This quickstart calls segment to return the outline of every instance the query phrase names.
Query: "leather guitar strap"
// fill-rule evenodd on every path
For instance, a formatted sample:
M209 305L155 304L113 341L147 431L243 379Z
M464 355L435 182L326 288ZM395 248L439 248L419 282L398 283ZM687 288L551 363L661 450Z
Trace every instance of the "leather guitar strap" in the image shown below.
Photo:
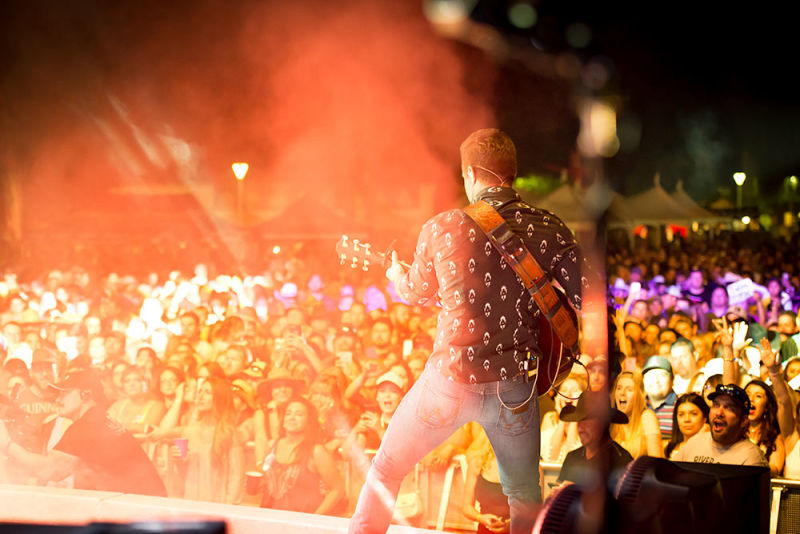
M580 353L578 342L578 331L570 315L559 298L548 277L528 249L523 240L514 233L496 209L488 203L480 200L463 209L477 224L487 236L490 242L517 274L539 308L551 325L562 344L576 356Z

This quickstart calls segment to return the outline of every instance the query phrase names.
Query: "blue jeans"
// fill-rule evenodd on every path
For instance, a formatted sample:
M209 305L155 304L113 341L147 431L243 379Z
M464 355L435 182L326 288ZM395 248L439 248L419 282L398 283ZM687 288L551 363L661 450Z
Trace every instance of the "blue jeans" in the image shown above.
M390 423L368 473L349 527L349 533L385 533L389 526L400 485L405 476L424 456L466 423L476 420L486 431L498 461L501 483L510 505L511 534L531 533L540 506L539 467L540 440L538 402L535 392L528 404L516 414L511 411L529 398L534 384L526 383L521 376L511 380L478 384L467 384L450 381L428 364L420 377L401 402Z

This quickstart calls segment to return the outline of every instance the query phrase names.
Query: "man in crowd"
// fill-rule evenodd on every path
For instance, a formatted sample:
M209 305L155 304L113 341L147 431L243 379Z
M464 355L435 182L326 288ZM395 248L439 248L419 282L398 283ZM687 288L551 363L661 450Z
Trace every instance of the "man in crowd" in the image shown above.
M105 409L106 403L101 380L93 370L74 371L64 381L53 387L59 391L58 404L62 415L74 421L53 449L45 454L30 452L12 440L4 423L0 422L0 455L6 456L14 464L25 468L42 483L61 480L75 474L75 488L88 489L160 496L166 496L166 490L155 468L135 438L120 425L107 417Z
M376 357L380 359L384 368L388 368L400 361L401 355L397 345L392 341L393 333L393 327L391 321L387 318L378 318L371 324L369 339L367 345L367 349L373 349Z
M673 379L672 390L678 395L686 393L690 380L699 370L697 364L697 352L692 342L688 338L681 337L671 345L669 358L673 373Z
M387 532L401 480L422 457L467 422L478 421L491 440L500 468L502 489L509 498L512 534L531 531L540 506L539 471L539 422L536 389L525 379L524 362L526 351L537 350L536 305L513 271L471 217L461 210L451 210L432 217L421 230L412 267L406 272L392 253L392 264L386 273L398 294L412 305L423 304L438 297L442 304L433 352L420 378L401 403L391 421L371 466L350 525L350 533ZM498 129L486 129L473 132L461 146L462 173L465 191L470 202L484 201L500 213L511 231L523 241L539 265L558 280L573 306L580 309L582 280L583 259L569 229L553 215L526 205L510 186L516 175L516 150L510 138Z
M777 329L781 342L780 352L782 361L785 361L792 357L798 355L798 341L800 341L800 336L798 333L797 314L791 311L782 311L778 316L777 325Z
M632 459L631 454L611 438L608 423L623 424L628 423L628 416L610 405L607 394L602 391L585 391L580 396L576 405L568 405L564 407L559 416L561 420L571 422L576 421L578 434L583 445L567 454L558 477L558 482L569 481L589 487L604 483L608 476L623 470Z
M751 405L747 393L736 384L717 385L714 392L708 396L713 403L709 413L710 432L700 432L688 440L673 456L674 460L688 462L762 466L768 467L767 461L760 449L747 438L747 431L749 424L749 412Z
M650 356L643 367L643 379L647 402L647 406L655 412L658 419L662 440L669 440L672 434L673 420L673 413L677 397L672 388L673 382L672 368L668 360L661 356Z

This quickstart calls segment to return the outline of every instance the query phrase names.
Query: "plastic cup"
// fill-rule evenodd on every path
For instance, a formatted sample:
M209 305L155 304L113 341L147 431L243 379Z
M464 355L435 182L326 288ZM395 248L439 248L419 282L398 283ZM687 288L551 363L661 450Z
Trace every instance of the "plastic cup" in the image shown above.
M263 473L259 471L247 471L246 474L246 492L249 494L255 494L259 492L261 484L261 481L263 477Z
M187 454L188 450L188 438L177 438L173 440L173 444L180 450L180 458L185 458Z

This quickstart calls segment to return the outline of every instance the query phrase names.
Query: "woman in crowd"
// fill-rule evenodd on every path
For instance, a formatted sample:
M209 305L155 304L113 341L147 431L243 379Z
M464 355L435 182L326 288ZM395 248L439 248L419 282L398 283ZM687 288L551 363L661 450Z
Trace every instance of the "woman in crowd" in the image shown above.
M137 350L135 358L135 365L143 370L146 379L148 383L148 387L151 391L156 390L159 375L163 365L153 349L148 346L142 346Z
M770 386L758 379L752 379L745 388L751 403L751 408L749 414L748 438L760 448L769 462L772 477L778 476L783 470L785 455L784 441L781 435L777 416L778 406L775 394Z
M156 431L147 436L152 449L151 457L167 489L168 495L172 497L180 497L183 493L183 483L182 474L178 472L176 463L170 457L171 441L154 439L160 433ZM184 373L181 369L173 366L166 366L159 376L159 389L166 411L164 418L159 423L159 427L168 416L173 406L180 411L178 417L183 416L189 405L183 398L186 386Z
M462 512L467 518L478 523L477 534L491 534L508 532L510 525L510 511L507 496L504 495L500 481L498 464L489 440L482 428L468 451L468 466L463 497ZM476 500L479 505L480 511L475 507Z
M309 388L309 399L317 411L320 423L322 440L327 450L334 455L338 455L338 450L352 427L350 419L343 406L341 391L341 383L344 379L337 369L330 371L325 371L319 375L317 379Z
M217 378L223 379L225 378L225 374L221 366L215 361L209 361L198 366L196 374L198 380L203 380L213 376Z
M707 421L709 412L709 408L702 396L693 392L689 392L682 395L677 399L673 413L673 425L672 436L666 447L665 452L666 457L671 458L674 453L690 438L699 432L708 430L708 425Z
M616 379L611 390L613 406L625 414L630 421L625 424L611 424L610 431L612 438L631 454L634 458L644 455L659 457L664 456L658 420L654 412L646 407L641 375L638 371L623 371Z
M147 433L152 428L157 427L165 413L164 404L154 396L149 389L148 382L143 370L135 366L129 366L123 373L122 377L123 397L112 404L108 411L108 416L121 424L132 433L137 434Z
M369 450L378 448L392 417L404 395L408 384L408 378L402 374L402 367L394 366L393 368L380 376L376 381L376 390L374 398L369 405L366 405L358 421L353 427L351 432L343 445L344 452L351 458L355 451Z
M241 500L244 477L244 456L242 444L237 438L235 424L236 416L233 405L233 395L231 387L225 380L212 376L202 382L198 388L194 412L185 426L174 428L173 435L187 438L185 458L181 458L185 464L185 485L184 498L234 504Z
M259 407L254 414L254 450L257 462L263 459L266 455L268 442L277 438L279 434L284 411L289 401L302 395L305 389L305 385L303 381L293 376L287 369L279 367L271 370L268 375L267 380L258 387L257 394L259 402Z
M317 414L313 404L302 398L295 398L286 405L279 437L269 443L268 452L264 465L264 490L261 507L329 515L340 512L344 494L343 479L338 471L332 456L326 449L321 441Z
M169 410L175 400L177 390L179 385L184 383L185 377L183 370L177 367L168 366L163 369L159 375L158 388L166 410Z
M541 456L544 461L549 462L562 463L567 453L581 446L580 439L577 432L577 423L561 421L559 416L563 408L567 405L575 404L581 393L587 389L587 381L582 375L571 374L558 386L554 404L555 410L547 411L542 419L541 432Z
M110 380L107 385L107 389L106 393L108 398L112 400L118 400L124 397L123 382L123 375L129 366L129 364L121 361L116 363L111 367L110 376Z

